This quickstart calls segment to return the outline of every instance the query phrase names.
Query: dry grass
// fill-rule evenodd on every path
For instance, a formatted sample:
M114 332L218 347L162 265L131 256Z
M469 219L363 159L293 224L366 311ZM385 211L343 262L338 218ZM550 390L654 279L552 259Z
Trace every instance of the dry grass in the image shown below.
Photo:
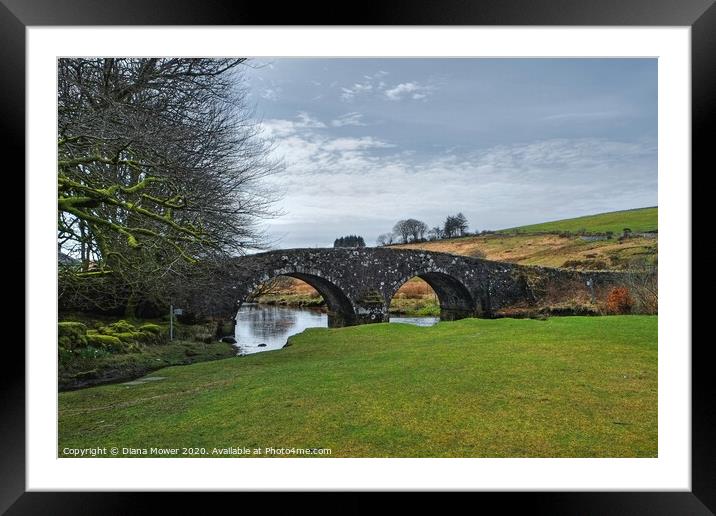
M655 239L637 237L626 240L620 243L616 239L603 241L587 242L577 237L561 237L557 235L508 235L494 234L420 243L395 245L394 248L417 249L468 256L482 256L489 260L502 261L526 265L537 265L555 267L562 267L567 262L581 262L588 269L590 263L602 265L594 268L599 269L622 270L627 268L630 261L640 257L649 261L655 261L659 245Z
M405 283L399 288L394 297L402 299L421 299L427 297L432 298L436 298L436 294L427 282L415 276Z

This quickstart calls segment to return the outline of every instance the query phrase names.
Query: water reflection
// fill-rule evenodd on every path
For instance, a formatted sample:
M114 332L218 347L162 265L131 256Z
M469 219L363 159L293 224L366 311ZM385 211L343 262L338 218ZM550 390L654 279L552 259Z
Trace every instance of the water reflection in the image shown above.
M389 320L390 323L402 323L415 325L419 326L426 327L432 326L436 324L440 321L440 317L395 317L391 316Z
M235 334L239 354L243 355L282 348L290 336L298 334L308 328L317 327L328 327L328 315L314 309L298 308L250 303L244 303L237 315ZM421 326L432 326L439 321L440 317L390 317L390 323L403 323Z
M247 354L283 348L289 337L312 327L327 327L328 323L327 314L314 310L302 308L292 308L280 306L244 303L238 313L235 335L240 354Z

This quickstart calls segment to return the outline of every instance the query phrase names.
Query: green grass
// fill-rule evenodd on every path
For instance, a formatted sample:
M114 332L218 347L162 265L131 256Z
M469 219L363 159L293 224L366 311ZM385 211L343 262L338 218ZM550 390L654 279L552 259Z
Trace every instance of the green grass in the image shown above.
M611 212L575 218L529 225L506 229L501 231L509 233L516 232L524 233L541 232L574 232L585 230L590 233L602 233L610 231L616 235L621 234L624 228L628 228L635 232L645 232L658 230L658 207L652 207L635 209Z
M430 317L434 317L439 316L441 312L439 304L436 298L430 295L419 298L404 298L394 297L389 307L389 314L411 317L419 317L423 316Z
M657 457L657 318L652 316L554 317L545 321L506 319L469 319L423 328L401 324L376 324L337 329L310 329L292 338L286 349L188 366L166 368L154 374L165 379L133 386L110 385L59 394L59 450L99 446L124 448L181 447L206 448L206 456L212 456L212 449L232 446L330 448L334 457Z

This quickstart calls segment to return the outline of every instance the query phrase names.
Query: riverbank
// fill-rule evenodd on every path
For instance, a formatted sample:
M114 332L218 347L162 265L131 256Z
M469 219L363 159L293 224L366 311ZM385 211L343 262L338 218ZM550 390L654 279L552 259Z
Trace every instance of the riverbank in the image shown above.
M100 446L136 449L151 446L195 449L199 457L238 456L213 452L231 447L262 448L330 449L329 457L655 457L657 453L657 317L651 316L555 317L544 321L525 319L468 319L426 327L398 324L375 324L333 329L313 328L291 338L286 349L162 370L157 380L129 385L110 385L63 393L59 397L59 450Z
M184 341L172 341L171 343L155 346L144 346L138 352L125 354L102 353L92 349L74 360L59 364L58 372L58 387L60 391L74 390L93 386L134 380L160 369L171 366L187 365L202 362L228 358L236 356L237 350L233 345L222 342L209 343Z
M236 356L237 350L232 344L212 340L208 327L201 325L190 326L175 322L175 340L168 340L168 323L160 319L144 320L119 320L115 318L80 314L67 314L60 317L58 360L58 390L64 391L111 383L133 380L165 367L191 364Z

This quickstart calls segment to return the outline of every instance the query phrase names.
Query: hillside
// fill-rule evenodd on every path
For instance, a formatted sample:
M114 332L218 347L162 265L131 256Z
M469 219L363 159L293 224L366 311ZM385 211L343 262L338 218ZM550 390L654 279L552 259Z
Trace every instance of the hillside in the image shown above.
M649 232L656 231L658 227L658 207L653 207L611 212L535 224L500 230L499 233L524 233L547 232L553 233L566 232L578 232L599 233L612 232L616 235L621 234L624 228L628 228L635 232Z
M624 270L638 263L656 264L658 251L658 239L639 236L625 239L618 239L624 228L629 228L635 233L657 230L657 208L638 209L614 212L507 229L491 234L398 245L392 247L419 249L463 255L521 264L599 270ZM579 231L598 233L613 231L614 238L594 241L578 235Z

